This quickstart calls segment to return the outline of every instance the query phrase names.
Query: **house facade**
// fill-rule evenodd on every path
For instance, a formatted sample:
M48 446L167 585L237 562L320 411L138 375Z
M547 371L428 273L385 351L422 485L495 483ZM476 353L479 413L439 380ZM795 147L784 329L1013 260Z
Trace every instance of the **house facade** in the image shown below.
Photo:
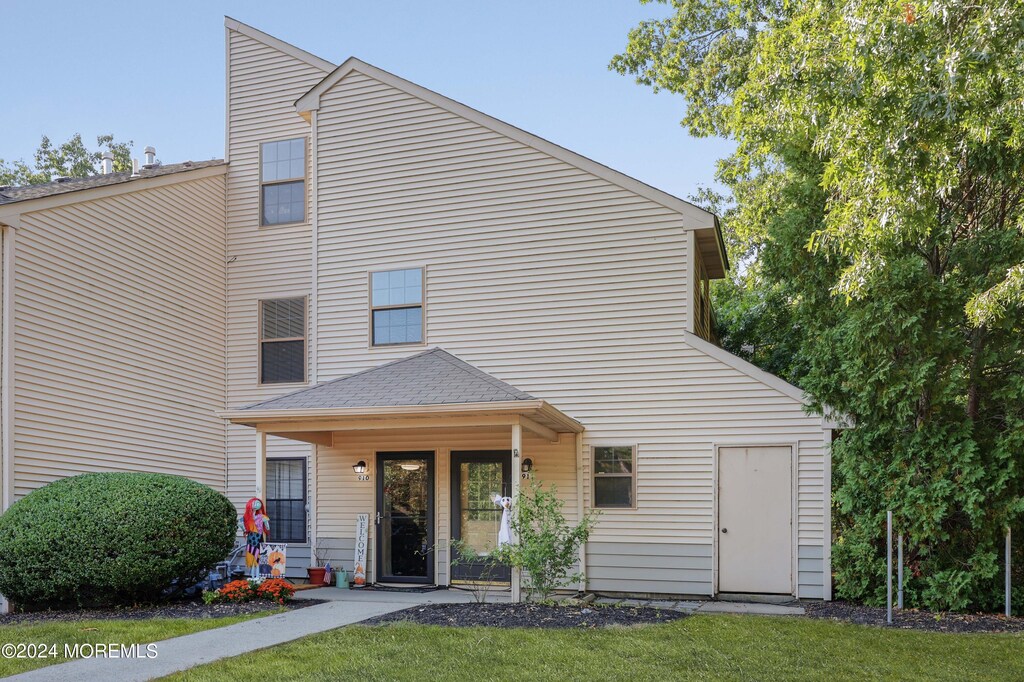
M289 543L289 568L300 572L315 553L351 570L359 515L369 519L368 582L457 586L482 578L473 562L452 563L452 539L484 552L494 545L501 511L492 499L538 485L557 490L570 520L596 508L600 519L580 558L583 589L606 593L692 595L771 593L830 599L830 422L806 411L801 391L717 347L707 283L728 269L715 215L353 57L338 66L232 19L226 19L226 144L224 161L144 167L137 175L115 174L30 188L0 189L0 222L3 226L2 421L4 506L54 478L92 470L143 470L185 474L223 491L241 508L254 494L268 500L274 539ZM498 576L517 594L518 575Z

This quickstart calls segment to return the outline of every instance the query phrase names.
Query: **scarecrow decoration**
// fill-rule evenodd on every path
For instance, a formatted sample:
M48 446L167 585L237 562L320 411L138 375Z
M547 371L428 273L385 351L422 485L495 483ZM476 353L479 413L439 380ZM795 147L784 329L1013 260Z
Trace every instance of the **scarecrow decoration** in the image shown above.
M243 525L246 541L246 566L250 573L250 578L259 580L260 576L259 564L263 544L269 539L270 525L270 519L264 512L262 501L258 498L252 498L247 502L243 517Z
M510 520L510 510L512 503L512 497L503 497L496 494L493 498L494 503L502 508L502 513L500 523L497 543L498 547L511 544Z

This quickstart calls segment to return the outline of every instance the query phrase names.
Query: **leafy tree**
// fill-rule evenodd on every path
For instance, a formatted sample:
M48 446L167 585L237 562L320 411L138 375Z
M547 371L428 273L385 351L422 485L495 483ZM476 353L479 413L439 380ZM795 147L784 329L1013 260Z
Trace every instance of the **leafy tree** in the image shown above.
M34 156L35 160L34 166L27 164L21 159L9 163L0 158L0 185L12 186L38 184L48 182L59 176L72 177L85 177L100 173L103 153L109 151L114 155L113 168L115 172L131 171L132 165L131 158L132 142L115 142L113 135L101 135L97 137L97 150L89 150L84 143L80 134L76 133L66 142L55 146L47 136L43 136Z
M1024 4L1004 0L981 3L951 0L898 3L864 0L787 3L768 0L673 0L671 15L633 28L626 51L612 60L612 67L646 85L684 95L688 103L683 124L695 135L722 135L737 141L737 153L719 163L718 179L731 189L734 205L725 215L730 245L748 258L743 272L715 290L724 339L765 336L761 344L793 356L789 361L752 353L752 359L794 380L812 396L816 410L828 404L856 422L833 446L836 537L833 564L838 595L878 603L884 596L884 513L891 508L908 539L908 602L938 608L994 608L1002 601L1000 553L1004 529L1024 522L1024 347L1021 285L1024 280L1024 60Z

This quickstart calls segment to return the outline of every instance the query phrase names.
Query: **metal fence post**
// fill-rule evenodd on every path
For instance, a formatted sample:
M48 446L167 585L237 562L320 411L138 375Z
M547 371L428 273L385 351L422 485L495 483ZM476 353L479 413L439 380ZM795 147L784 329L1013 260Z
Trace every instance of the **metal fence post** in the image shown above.
M904 609L904 580L903 575L904 571L903 548L904 537L902 533L898 535L897 558L897 608Z
M892 524L893 516L892 511L887 511L887 569L886 573L887 577L887 624L892 624L892 609L893 605L892 598L892 558Z
M1006 530L1005 547L1005 614L1008 618L1011 614L1011 530L1009 525Z

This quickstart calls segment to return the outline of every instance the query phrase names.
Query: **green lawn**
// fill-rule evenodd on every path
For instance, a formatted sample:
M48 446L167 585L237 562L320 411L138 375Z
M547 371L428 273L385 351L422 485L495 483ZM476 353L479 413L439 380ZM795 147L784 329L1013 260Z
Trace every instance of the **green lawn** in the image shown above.
M144 644L204 630L223 626L252 618L276 613L281 610L269 610L260 613L220 618L198 619L155 619L130 621L122 620L107 620L0 625L0 644L56 644L60 657L55 659L11 659L0 656L0 678L47 665L68 661L63 656L64 644L107 643Z
M488 680L645 679L811 680L882 679L1024 680L1024 635L957 635L886 630L807 619L702 614L664 625L591 631L507 630L488 628L448 628L402 624L378 627L352 626L187 671L171 678L183 680L267 679L278 680L318 679L389 680Z

